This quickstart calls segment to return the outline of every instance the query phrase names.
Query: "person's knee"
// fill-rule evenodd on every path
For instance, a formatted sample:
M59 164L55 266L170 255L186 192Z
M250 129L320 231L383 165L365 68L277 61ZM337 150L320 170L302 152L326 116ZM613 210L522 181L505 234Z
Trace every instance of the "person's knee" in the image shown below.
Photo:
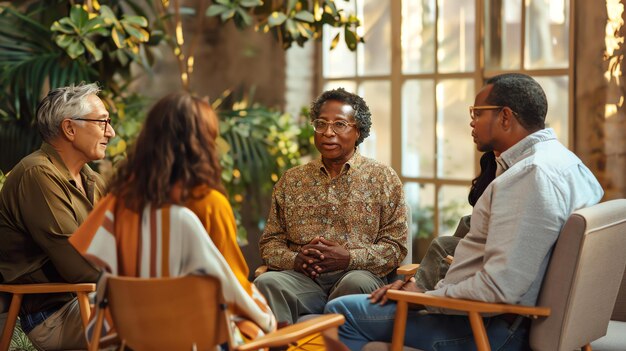
M271 290L280 289L283 284L280 284L281 276L280 272L266 272L261 275L255 279L253 283L263 292L265 290Z
M332 300L328 302L325 306L324 311L325 314L332 313L336 313L345 315L348 310L346 307L345 303L347 297L349 296L344 296Z
M358 294L369 294L384 284L382 280L371 273L367 271L362 271L358 270L356 271L352 271L346 274L336 285L329 297L329 301L340 296Z

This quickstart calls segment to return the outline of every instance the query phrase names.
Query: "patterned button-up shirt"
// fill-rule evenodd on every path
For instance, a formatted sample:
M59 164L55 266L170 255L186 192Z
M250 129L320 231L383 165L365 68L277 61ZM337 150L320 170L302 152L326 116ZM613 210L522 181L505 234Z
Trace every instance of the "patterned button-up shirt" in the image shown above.
M403 260L407 253L406 242L408 230L402 183L393 169L360 155L357 151L343 167L339 175L332 179L320 159L315 160L287 171L275 186L272 198L272 204L266 227L260 241L261 256L271 269L286 270L293 269L295 257L301 248L316 237L320 236L343 245L350 252L350 262L347 270L367 270L381 277L392 271Z

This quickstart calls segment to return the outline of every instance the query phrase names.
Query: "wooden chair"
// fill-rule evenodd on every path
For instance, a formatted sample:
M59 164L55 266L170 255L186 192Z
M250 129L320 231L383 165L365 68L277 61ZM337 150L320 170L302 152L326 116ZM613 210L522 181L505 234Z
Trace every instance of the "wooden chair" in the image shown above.
M107 279L106 298L106 306L111 314L118 337L122 344L136 351L149 350L214 350L216 346L228 342L231 350L245 351L291 344L308 335L321 332L329 339L338 340L337 327L344 323L344 317L338 314L326 315L281 329L242 345L234 345L230 330L230 316L223 299L219 280L208 276L187 276L174 278L156 278L152 279L123 277L111 277ZM104 320L104 313L98 313L89 350L97 350Z
M488 303L432 296L425 294L400 291L388 291L387 296L398 302L391 349L395 351L403 350L408 304L412 303L468 312L469 317L478 350L490 350L481 314L486 313L513 313L533 317L530 333L530 345L535 350L571 350L579 348L591 351L590 342L603 336L606 332L626 264L626 198L602 203L574 212L565 224L557 241L541 290L537 307ZM385 350L389 348L381 342L373 346L367 345L367 350Z
M91 283L68 284L66 283L43 283L41 284L24 284L20 285L0 284L0 293L8 293L12 296L6 322L2 334L0 341L0 351L5 351L9 348L14 329L21 305L23 295L28 294L61 293L73 292L77 294L83 325L86 326L90 316L90 306L88 297L88 293L95 291L95 284Z

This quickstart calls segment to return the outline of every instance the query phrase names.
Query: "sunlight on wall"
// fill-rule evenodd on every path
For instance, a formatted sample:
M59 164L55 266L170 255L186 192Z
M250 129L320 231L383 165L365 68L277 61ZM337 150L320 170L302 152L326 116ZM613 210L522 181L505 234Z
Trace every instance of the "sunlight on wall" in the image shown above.
M619 87L621 84L621 66L624 56L622 48L624 42L624 38L619 31L624 24L622 17L624 10L624 4L619 0L606 0L606 5L608 17L605 29L605 44L606 50L604 56L604 60L609 62L605 74L605 78L610 86ZM622 107L624 100L624 96L620 93L619 97L612 103L605 104L605 118L609 119L617 114L618 108Z

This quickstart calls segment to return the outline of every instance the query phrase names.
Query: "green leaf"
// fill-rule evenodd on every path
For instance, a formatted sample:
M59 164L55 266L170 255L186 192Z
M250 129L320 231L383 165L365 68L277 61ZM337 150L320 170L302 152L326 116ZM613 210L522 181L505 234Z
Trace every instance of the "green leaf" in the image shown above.
M282 24L286 21L287 17L284 13L276 11L275 10L268 18L268 23L270 27L273 27L278 26Z
M210 17L218 15L223 13L224 12L229 10L229 7L227 7L223 5L217 4L213 4L215 5L211 5L206 11L206 16Z
M60 18L59 23L67 28L71 28L74 33L80 33L80 29L78 28L74 22L72 22L70 18L66 17L65 17L61 19Z
M285 27L292 37L297 37L299 34L299 32L297 28L296 23L295 21L291 19L287 19L285 22Z
M241 8L237 8L237 13L242 20L245 25L246 26L250 26L252 23L252 18L246 11Z
M73 39L76 39L72 36L70 36L65 34L61 34L56 36L55 41L58 46L62 48L66 48L71 44Z
M325 3L326 6L324 8L325 12L329 13L333 16L337 16L338 15L338 11L335 4L333 0L326 0Z
M66 50L68 54L72 59L75 59L84 54L85 49L78 39L74 38L73 38L72 42L68 47Z
M330 49L331 50L335 49L339 41L340 37L340 33L337 33L336 35L331 42Z
M89 39L86 38L82 40L82 42L85 47L94 58L94 61L97 62L101 60L102 58L102 51L97 48L93 42Z
M75 32L72 28L66 25L62 25L59 21L55 21L52 25L50 29L53 31L68 34L74 34Z
M261 6L263 5L263 1L259 0L240 0L239 4L240 6L249 8L254 7Z
M298 0L288 0L287 5L287 11L285 12L289 12L293 10Z
M214 0L219 4L221 4L226 6L230 8L231 7L233 6L233 2L230 0Z
M121 22L127 34L128 34L132 37L136 38L139 42L147 42L149 39L149 33L145 30L142 28L137 28L130 24L127 24L123 19Z
M311 12L303 10L303 11L298 12L294 17L299 20L302 21L310 23L314 23L315 21L313 14Z
M122 22L124 22L135 25L136 26L143 27L147 27L148 25L148 21L145 17L139 16L132 16L124 15Z
M357 44L357 40L356 33L355 33L346 26L344 32L344 36L345 42L348 47L351 51L355 51Z
M115 44L118 48L123 48L124 46L124 40L125 38L123 34L118 31L114 26L111 31L111 36Z
M224 22L233 17L235 13L235 9L228 9L228 10L222 13L220 17L223 22Z
M121 24L120 24L118 19L114 13L109 7L105 5L101 5L100 9L100 13L103 19L104 23L108 26L114 26L120 30L121 28Z
M95 30L102 29L104 25L104 21L102 17L95 17L91 19L90 19L82 28L84 32L90 32Z
M79 5L75 5L71 8L70 13L70 18L73 23L78 27L83 27L88 20L89 20L89 16L87 12Z

